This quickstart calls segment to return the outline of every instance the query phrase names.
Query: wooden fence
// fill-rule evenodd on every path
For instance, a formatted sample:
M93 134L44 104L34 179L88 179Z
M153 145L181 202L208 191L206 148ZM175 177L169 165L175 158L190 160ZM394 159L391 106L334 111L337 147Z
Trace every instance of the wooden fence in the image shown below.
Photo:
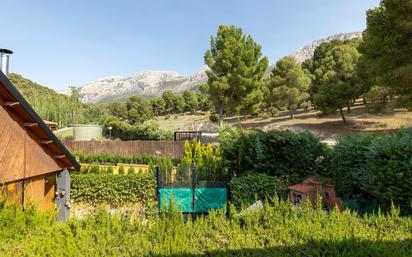
M64 145L72 152L82 152L91 154L108 153L120 155L156 155L168 157L179 158L183 157L184 151L184 141L115 141L63 141Z

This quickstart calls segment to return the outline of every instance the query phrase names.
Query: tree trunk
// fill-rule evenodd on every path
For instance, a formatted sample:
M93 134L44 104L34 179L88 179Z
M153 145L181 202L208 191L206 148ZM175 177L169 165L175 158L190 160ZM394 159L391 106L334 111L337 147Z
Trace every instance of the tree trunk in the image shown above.
M347 113L351 113L350 103L348 103L347 108Z
M292 108L288 109L290 110L290 115L291 119L294 119L294 112Z
M363 96L363 101L366 106L367 103L365 96L364 98Z
M343 111L343 109L341 108L339 108L340 112L344 125L348 125L347 124Z
M223 127L223 116L224 108L223 104L219 106L218 115L219 123L219 127Z

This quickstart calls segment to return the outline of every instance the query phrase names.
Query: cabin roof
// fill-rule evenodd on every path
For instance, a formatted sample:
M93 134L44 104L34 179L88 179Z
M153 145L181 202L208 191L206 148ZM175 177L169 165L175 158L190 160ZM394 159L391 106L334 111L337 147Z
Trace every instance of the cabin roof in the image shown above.
M312 184L311 184L299 183L301 184L297 184L287 187L291 190L303 193L305 193L316 189L316 186Z
M26 128L32 131L39 139L38 143L49 149L49 155L53 154L52 158L61 163L70 170L79 170L80 166L72 154L67 149L57 137L56 137L30 105L18 91L4 73L0 71L0 96L5 102L5 107L9 110L14 112L21 120Z

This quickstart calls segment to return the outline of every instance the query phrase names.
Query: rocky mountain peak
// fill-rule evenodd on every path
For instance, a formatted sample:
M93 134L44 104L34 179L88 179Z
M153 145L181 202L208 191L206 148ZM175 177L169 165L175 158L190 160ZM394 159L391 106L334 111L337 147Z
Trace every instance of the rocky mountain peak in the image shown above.
M311 43L301 48L300 48L294 53L291 56L295 57L297 61L301 63L308 59L312 57L316 48L322 43L325 42L329 42L333 40L339 40L344 41L349 40L354 38L358 38L362 37L362 33L360 32L354 32L350 33L342 33L333 35L326 38L314 41Z
M171 90L175 93L181 93L185 90L193 90L198 89L199 85L207 82L207 78L206 71L210 68L203 66L200 70L191 76L183 76L174 71L140 71L131 76L125 77L114 76L104 78L89 82L78 88L81 99L81 101L88 103L94 103L112 101L123 100L135 95L146 97L160 96L166 90ZM291 55L301 62L312 57L317 46L324 42L328 42L335 39L346 40L363 36L359 31L352 33L343 33L334 35L323 39L317 40L299 49ZM271 65L266 72L267 75L274 66L274 65ZM70 94L70 89L60 92L66 94Z

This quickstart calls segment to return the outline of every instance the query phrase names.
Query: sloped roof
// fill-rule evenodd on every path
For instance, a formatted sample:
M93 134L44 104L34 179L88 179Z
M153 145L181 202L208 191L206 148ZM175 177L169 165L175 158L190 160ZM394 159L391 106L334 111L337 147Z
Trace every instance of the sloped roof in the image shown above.
M0 71L0 97L5 101L5 105L9 110L14 112L21 120L26 128L32 131L37 136L39 140L38 142L49 150L49 155L53 154L52 158L61 163L70 170L79 170L80 166L74 157L51 131L44 122L19 92L3 72Z
M314 190L316 190L316 185L303 183L299 183L301 184L297 184L287 187L291 190L299 192L304 193Z

